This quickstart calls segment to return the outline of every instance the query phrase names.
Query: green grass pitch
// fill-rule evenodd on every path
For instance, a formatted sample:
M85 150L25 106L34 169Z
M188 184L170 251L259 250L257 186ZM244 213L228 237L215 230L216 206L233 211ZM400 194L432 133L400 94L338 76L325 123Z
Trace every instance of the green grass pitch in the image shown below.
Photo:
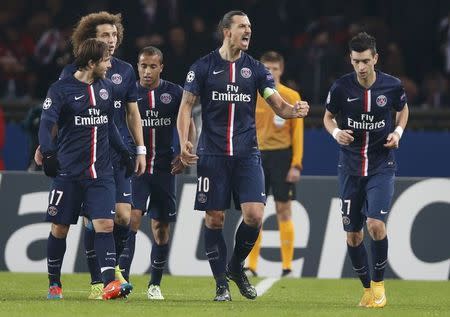
M282 279L277 282L265 293L253 301L243 298L233 283L231 286L232 302L218 303L212 301L215 292L212 278L202 277L185 277L163 276L162 291L166 300L157 302L146 299L147 276L131 276L135 289L128 299L108 301L88 301L89 279L88 274L63 274L63 300L46 300L47 286L46 274L36 274L0 272L0 316L90 316L94 317L107 316L157 317L180 316L206 316L211 317L234 316L350 316L450 316L450 281L438 282L387 280L386 285L388 304L385 308L376 310L356 307L362 292L359 281L355 279L323 280L306 278L298 279ZM256 284L262 279L253 279L252 283Z

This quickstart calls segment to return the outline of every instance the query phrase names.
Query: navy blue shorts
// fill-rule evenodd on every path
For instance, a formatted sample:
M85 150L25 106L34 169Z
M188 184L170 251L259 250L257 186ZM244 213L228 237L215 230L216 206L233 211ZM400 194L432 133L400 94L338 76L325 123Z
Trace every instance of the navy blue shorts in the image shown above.
M389 170L365 177L349 175L339 169L338 175L341 204L341 210L344 230L348 232L357 232L362 229L367 218L377 219L385 222L387 216L389 212L394 192L394 181L395 175L394 171Z
M240 157L219 156L205 155L200 156L197 165L197 175L198 179L196 199L194 208L201 211L220 210L224 210L230 208L232 195L235 207L240 210L242 203L251 202L258 202L265 203L266 199L264 175L261 163L261 158L259 154L255 154L250 156Z
M114 178L116 190L116 194L115 201L117 203L125 203L132 204L132 181L131 177L127 178L125 175L126 171L125 167L121 166L119 161L113 163L114 174Z
M47 211L45 220L57 224L76 224L82 209L85 215L91 219L113 219L115 215L114 209L115 201L115 185L112 177L95 179L77 180L65 179L57 176L53 181L49 195L49 205Z
M177 212L176 208L175 187L175 176L174 176L167 172L155 171L155 173L151 175L147 173L138 177L134 178L132 183L133 187L133 208L143 211L143 213L147 212L152 219L167 223L176 221L176 216Z

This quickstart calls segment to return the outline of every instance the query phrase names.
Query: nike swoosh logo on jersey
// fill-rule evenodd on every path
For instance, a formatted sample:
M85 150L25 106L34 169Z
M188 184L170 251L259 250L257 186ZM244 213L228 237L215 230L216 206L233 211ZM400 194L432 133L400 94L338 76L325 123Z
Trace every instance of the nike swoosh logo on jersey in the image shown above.
M115 214L115 211L111 210L110 212L111 214Z
M213 74L215 75L223 72L224 70L215 71L214 69Z
M75 96L75 100L78 100L84 97L84 95L80 95L82 96Z
M137 101L139 101L143 99L142 97L140 98L138 98Z
M126 197L131 195L131 193L123 193L123 196Z
M349 98L348 96L347 101L347 102L351 102L360 99L358 98Z
M383 214L387 214L388 212L389 211L385 211L381 210L380 213Z

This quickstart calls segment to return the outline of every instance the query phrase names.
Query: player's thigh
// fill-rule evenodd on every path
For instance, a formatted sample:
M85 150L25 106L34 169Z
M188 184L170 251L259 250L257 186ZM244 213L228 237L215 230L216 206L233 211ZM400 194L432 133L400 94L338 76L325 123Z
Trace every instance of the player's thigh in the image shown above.
M370 176L366 186L367 198L367 202L366 206L365 213L367 217L377 219L385 222L387 216L390 210L392 200L394 192L394 184L395 176L393 171L387 171Z
M81 208L82 202L82 189L78 181L64 179L57 177L53 180L49 194L49 203L46 215L45 220L57 224L64 224L68 225L77 223Z
M142 175L133 178L132 185L132 205L133 209L140 209L144 214L147 209L147 203L150 193L150 176L146 173Z
M100 219L114 219L115 215L115 186L114 179L110 177L82 181L85 187L84 191L83 208L85 212L91 220Z
M124 167L119 164L118 162L114 162L113 166L114 174L114 179L116 191L115 199L116 203L123 203L132 204L132 178L130 177L127 178L125 175L126 171Z
M351 175L341 171L338 172L339 191L342 219L344 230L348 232L357 232L361 230L365 222L366 218L363 212L363 208L366 200L366 196L363 184L364 181L362 177Z
M176 208L175 185L175 177L169 173L161 172L154 176L151 186L151 191L150 200L148 208L148 213L151 218L163 223L168 223L176 221L176 216L177 212Z
M261 159L260 155L257 154L235 159L232 174L233 197L235 206L239 210L241 204L251 202L261 203L265 204L266 199L264 175L261 163Z
M231 194L232 189L231 186L231 162L232 158L221 156L215 156L203 155L199 157L197 165L197 189L194 209L203 211L212 210L224 210L230 208Z

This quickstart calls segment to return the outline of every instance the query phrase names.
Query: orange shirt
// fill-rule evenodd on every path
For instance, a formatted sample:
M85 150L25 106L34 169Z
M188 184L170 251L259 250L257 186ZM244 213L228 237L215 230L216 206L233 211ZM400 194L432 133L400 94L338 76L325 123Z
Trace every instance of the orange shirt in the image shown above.
M256 125L258 144L260 150L271 150L286 149L292 146L292 154L291 166L302 167L303 149L303 133L304 125L303 118L293 119L284 119L276 115L272 109L262 97L258 93L256 109ZM302 99L296 91L281 84L277 84L276 88L282 98L291 104Z

